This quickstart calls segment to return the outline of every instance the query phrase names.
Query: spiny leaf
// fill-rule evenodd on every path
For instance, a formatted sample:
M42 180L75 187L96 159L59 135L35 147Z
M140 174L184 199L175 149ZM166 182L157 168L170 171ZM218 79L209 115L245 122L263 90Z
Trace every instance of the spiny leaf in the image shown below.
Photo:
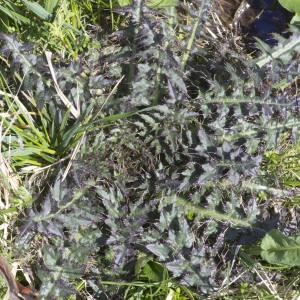
M160 259L165 260L169 257L169 254L170 250L165 245L157 243L153 244L151 244L147 245L147 249L153 253L153 254L157 255Z

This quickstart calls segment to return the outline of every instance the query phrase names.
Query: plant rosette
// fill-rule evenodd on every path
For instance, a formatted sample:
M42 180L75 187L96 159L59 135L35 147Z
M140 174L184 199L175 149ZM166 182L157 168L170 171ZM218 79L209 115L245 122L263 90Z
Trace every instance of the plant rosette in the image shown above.
M291 24L300 23L300 0L278 0L279 2L284 8L293 13L295 13L295 16L292 18L291 23Z

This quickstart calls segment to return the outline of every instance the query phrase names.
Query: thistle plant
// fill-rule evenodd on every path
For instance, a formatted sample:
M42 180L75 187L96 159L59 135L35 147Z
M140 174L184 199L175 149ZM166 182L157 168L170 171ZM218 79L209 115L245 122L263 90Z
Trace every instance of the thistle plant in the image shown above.
M42 191L31 185L33 199L25 217L14 227L17 237L15 241L16 256L21 252L28 261L39 260L39 265L34 270L40 286L41 299L67 298L76 295L93 299L130 299L140 297L142 290L154 297L158 295L165 299L161 288L174 296L174 286L185 292L185 285L199 296L214 295L223 283L254 281L259 277L235 259L242 246L256 243L273 227L279 225L268 203L274 198L286 199L292 192L271 184L260 170L265 152L276 148L282 134L296 140L300 127L298 94L290 92L299 74L298 66L300 33L296 27L289 39L279 38L278 45L272 49L276 55L259 58L254 62L241 51L237 52L229 39L221 48L219 39L204 40L205 23L210 16L211 1L178 1L178 12L188 14L190 20L181 19L175 7L172 12L143 5L143 1L134 1L125 9L115 10L125 15L126 23L117 33L103 33L100 40L102 47L80 54L78 59L71 62L56 54L50 62L48 53L34 53L28 44L8 35L1 35L1 73L9 82L2 91L18 97L18 103L6 98L3 106L17 115L16 123L12 115L3 115L6 133L10 135L3 146L6 159L22 143L24 155L38 143L57 152L43 156L56 159ZM26 164L38 157L39 152L27 158ZM287 88L278 89L282 81L287 82ZM39 159L45 162L41 154Z

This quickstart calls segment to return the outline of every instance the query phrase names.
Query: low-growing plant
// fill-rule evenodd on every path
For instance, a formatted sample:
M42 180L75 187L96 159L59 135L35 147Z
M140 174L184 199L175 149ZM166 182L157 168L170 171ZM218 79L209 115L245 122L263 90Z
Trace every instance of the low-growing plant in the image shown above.
M48 0L36 2L35 1L21 0L15 1L5 0L0 3L1 25L1 31L3 32L16 34L25 41L34 41L39 51L47 49L58 52L62 55L69 57L75 58L86 48L90 41L90 37L87 31L89 22L93 19L96 23L96 16L99 12L99 7L94 8L90 1L62 0Z
M298 143L294 145L292 144L283 146L282 149L275 150L267 152L265 156L266 158L266 170L271 176L275 176L277 184L287 187L300 187L300 165L299 161L300 153L300 147L299 143Z
M141 256L143 257L138 258L135 268L136 281L125 283L123 283L126 287L128 285L124 293L124 299L132 300L143 299L163 299L186 300L190 299L191 300L196 299L194 293L189 290L185 287L179 285L172 281L170 277L169 272L166 267L154 261L149 257ZM111 285L122 285L122 283L117 282L112 282Z
M50 106L46 105L40 111L34 98L27 96L28 103L24 105L17 96L2 91L5 102L6 113L2 117L2 123L4 134L1 139L2 154L9 160L14 168L19 168L21 172L33 172L35 167L41 168L54 163L70 154L85 132L88 121L87 115L89 110L84 113L75 121L70 120L70 111L60 111Z
M61 134L58 147L78 136L67 131L76 123L76 111L70 119L72 106L83 112L93 108L87 115L87 128L77 126L75 132L85 130L85 141L76 149L67 173L60 170L48 179L49 190L37 195L23 222L15 229L18 237L15 243L19 253L39 261L33 270L40 282L40 296L46 299L79 295L96 299L118 299L144 297L191 297L195 294L202 296L220 297L219 288L231 285L231 277L237 285L249 281L260 282L262 270L250 269L249 264L236 263L241 245L256 244L276 225L281 225L269 210L268 199L289 197L291 191L276 188L266 180L262 181L261 163L265 152L277 146L282 135L292 136L300 131L298 98L290 90L274 93L274 85L284 79L294 81L298 73L298 65L291 62L299 60L299 49L290 47L294 40L298 43L300 34L296 27L290 39L280 39L278 47L274 49L276 59L261 57L254 63L241 53L221 48L217 41L211 40L206 49L200 42L205 22L209 14L210 1L193 1L192 25L187 27L178 18L178 23L163 10L154 10L143 6L142 1L133 1L132 5L121 11L128 13L128 24L116 34L103 36L101 52L93 49L70 64L58 57L53 65L41 55L33 55L28 46L9 36L2 36L3 75L9 82L10 94L33 99L38 113L54 108L60 122L38 120L30 130L37 126L43 134L55 123L70 139ZM264 282L260 295L278 297L276 289ZM184 2L180 8L184 11L190 11L190 6ZM180 42L176 36L176 30L184 33ZM71 105L61 104L64 94ZM113 37L122 47L111 46ZM262 203L259 196L263 190L266 200ZM75 146L71 143L64 156ZM24 117L18 121L18 127L24 123ZM14 107L15 103L6 101L6 105ZM292 60L282 53L294 56ZM148 258L141 263L141 257Z

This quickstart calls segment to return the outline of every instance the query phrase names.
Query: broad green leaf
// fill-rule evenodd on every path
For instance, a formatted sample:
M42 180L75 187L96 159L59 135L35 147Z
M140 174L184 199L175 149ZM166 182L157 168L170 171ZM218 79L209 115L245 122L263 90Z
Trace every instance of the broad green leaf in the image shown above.
M291 12L296 13L300 13L300 0L279 0L279 2L283 7Z
M142 275L143 275L151 282L160 282L164 280L167 274L167 269L162 265L156 262L152 261L148 261L148 263L144 266Z
M138 276L142 271L145 265L151 260L146 254L142 253L141 253L137 259L136 263L135 264L135 275Z
M51 15L48 11L43 8L39 3L26 0L22 0L22 1L31 12L32 12L42 19L45 20L49 19Z
M298 236L288 237L283 234L278 230L274 229L267 234L263 239L261 243L261 257L269 263L272 264L290 266L288 267L300 266L300 235Z

